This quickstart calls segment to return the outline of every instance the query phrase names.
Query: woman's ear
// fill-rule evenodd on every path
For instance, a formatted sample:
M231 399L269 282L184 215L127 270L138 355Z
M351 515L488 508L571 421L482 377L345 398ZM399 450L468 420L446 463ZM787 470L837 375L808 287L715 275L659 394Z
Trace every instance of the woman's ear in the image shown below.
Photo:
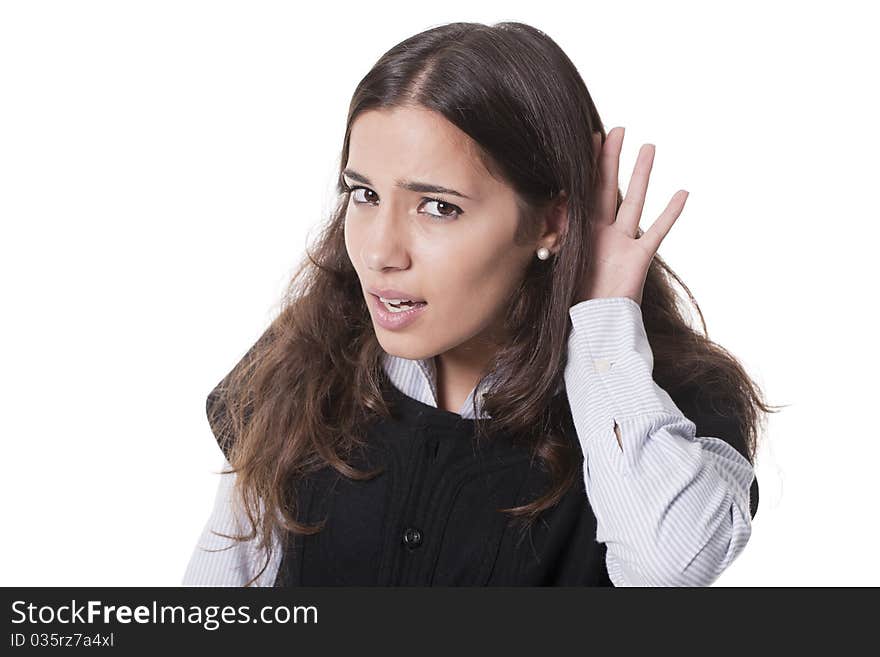
M556 251L562 243L563 239L568 228L569 219L568 214L568 196L565 190L561 190L557 195L545 213L541 237L539 239L542 246L545 246L552 251Z

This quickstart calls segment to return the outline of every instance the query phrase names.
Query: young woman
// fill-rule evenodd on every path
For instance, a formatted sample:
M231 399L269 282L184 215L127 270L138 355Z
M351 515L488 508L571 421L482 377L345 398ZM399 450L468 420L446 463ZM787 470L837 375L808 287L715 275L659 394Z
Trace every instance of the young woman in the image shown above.
M208 397L208 419L227 460L213 509L184 576L184 585L541 585L708 586L741 552L749 539L758 493L753 467L760 413L771 412L736 359L685 322L670 280L685 286L656 253L681 211L688 193L680 190L645 233L638 228L655 148L643 145L624 199L616 180L624 129L607 133L576 67L549 37L529 25L508 22L494 25L455 23L429 29L402 42L383 55L358 86L351 102L340 161L339 202L312 252L294 276L278 318Z

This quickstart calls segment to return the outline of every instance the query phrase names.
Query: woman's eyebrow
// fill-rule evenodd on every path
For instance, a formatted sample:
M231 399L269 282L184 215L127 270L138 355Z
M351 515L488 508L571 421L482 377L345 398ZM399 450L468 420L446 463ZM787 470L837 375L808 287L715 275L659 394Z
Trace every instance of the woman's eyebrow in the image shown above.
M472 200L470 197L453 189L428 183L398 179L395 183L398 187L416 192L425 193L436 193L453 195ZM371 181L365 176L347 167L343 172L343 174L358 182L368 185L372 185Z

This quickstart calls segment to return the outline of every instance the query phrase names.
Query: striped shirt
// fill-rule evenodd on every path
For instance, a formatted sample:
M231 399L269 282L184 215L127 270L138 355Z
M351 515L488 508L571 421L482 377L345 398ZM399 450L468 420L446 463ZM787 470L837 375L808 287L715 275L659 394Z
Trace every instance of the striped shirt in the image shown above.
M625 296L582 301L568 309L572 325L563 380L577 434L584 456L583 471L588 501L597 519L596 541L606 544L607 573L615 586L709 586L742 551L750 537L757 500L754 468L741 452L719 437L695 435L696 425L677 408L669 395L652 380L653 360L639 305ZM211 530L228 534L245 530L245 514L233 503L234 474L221 476L213 508L185 570L182 585L242 586L261 568L264 557L256 551L255 541L238 543L214 535ZM437 380L434 359L410 360L384 353L383 366L392 384L404 394L437 408ZM482 393L492 380L491 376L470 392L458 415L472 419L474 397L480 417L491 417L481 409ZM273 559L255 585L273 586L283 552L276 540Z

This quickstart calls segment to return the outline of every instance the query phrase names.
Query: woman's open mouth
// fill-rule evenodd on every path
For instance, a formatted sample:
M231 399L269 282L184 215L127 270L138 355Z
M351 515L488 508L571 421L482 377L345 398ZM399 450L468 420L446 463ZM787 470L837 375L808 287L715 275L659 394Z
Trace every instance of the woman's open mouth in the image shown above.
M391 330L399 329L408 325L420 316L428 304L424 302L416 302L408 300L394 299L384 299L370 293L375 311L376 321L384 328Z

